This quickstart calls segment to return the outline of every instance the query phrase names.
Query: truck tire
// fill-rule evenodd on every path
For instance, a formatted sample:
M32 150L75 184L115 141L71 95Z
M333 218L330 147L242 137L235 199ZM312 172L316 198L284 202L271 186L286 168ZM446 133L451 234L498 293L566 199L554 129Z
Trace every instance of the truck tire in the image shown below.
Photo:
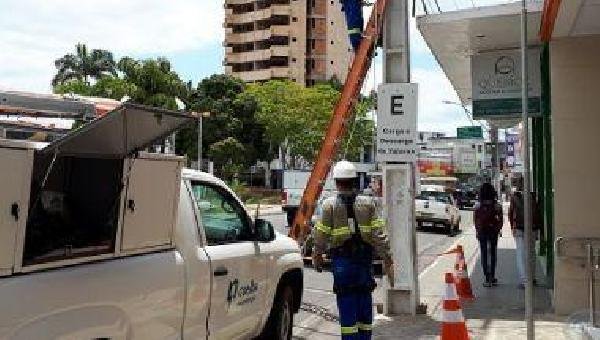
M278 288L268 320L262 333L259 339L280 340L290 340L292 336L293 318L293 305L294 299L292 287L285 285Z

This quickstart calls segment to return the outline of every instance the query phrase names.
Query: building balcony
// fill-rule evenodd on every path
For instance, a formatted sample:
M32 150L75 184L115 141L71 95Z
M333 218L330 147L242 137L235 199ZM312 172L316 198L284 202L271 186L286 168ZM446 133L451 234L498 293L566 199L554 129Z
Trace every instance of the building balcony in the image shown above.
M233 14L233 13L226 15L225 20L226 24L241 24L250 23L254 22L268 19L274 16L281 15L285 15L289 16L291 13L291 5L271 5L271 7L260 10L245 13L237 14Z
M227 28L225 34L225 44L236 44L247 43L266 40L274 36L289 36L290 28L288 25L275 25L277 26L272 26L268 29L241 33L234 33L231 28Z
M289 67L274 67L270 68L252 71L238 72L232 72L231 75L239 78L246 82L264 81L269 80L273 78L288 78L290 75L290 71Z
M289 56L290 52L289 46L273 46L268 49L259 50L244 52L236 53L232 53L228 52L225 58L227 63L245 63L264 60L268 60L272 57L285 57Z

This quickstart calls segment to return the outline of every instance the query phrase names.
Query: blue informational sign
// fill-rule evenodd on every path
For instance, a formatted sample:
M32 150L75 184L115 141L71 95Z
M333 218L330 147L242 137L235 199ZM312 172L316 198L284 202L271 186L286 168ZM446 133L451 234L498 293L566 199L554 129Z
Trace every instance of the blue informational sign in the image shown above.
M514 167L515 165L515 160L516 156L515 147L519 139L519 136L515 134L507 134L506 137L506 162L508 167Z

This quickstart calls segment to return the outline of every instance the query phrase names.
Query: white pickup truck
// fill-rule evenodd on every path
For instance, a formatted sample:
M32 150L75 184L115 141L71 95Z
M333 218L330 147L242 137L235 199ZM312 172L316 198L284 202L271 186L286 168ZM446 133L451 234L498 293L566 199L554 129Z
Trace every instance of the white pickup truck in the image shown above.
M282 206L282 210L286 213L287 217L288 226L291 226L296 213L299 207L301 199L311 174L311 171L295 170L284 170L283 175ZM321 199L326 198L334 194L335 190L335 185L331 177L328 176L327 180L325 182L321 195Z
M182 170L183 158L138 152L190 120L189 115L125 104L119 109L48 145L21 141L0 140L0 299L2 306L0 317L0 339L246 339L259 336L266 339L291 339L293 315L299 309L303 287L303 265L298 245L291 239L275 232L271 224L261 219L253 219L233 192L220 180L208 174L190 170Z
M416 219L418 227L434 227L441 226L447 234L454 235L460 231L460 214L455 201L451 194L447 192L444 186L436 185L422 185L420 189L420 194L416 197L415 201Z

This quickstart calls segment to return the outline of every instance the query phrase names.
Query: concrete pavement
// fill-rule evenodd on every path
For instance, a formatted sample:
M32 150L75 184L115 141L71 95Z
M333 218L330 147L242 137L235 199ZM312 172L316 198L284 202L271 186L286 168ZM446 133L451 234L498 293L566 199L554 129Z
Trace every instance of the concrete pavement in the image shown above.
M498 287L486 288L482 286L483 278L479 256L479 249L473 228L467 229L457 241L463 246L468 264L469 274L476 299L471 302L465 302L462 307L471 339L524 339L526 335L526 324L524 320L524 291L517 287L517 281L515 257L515 243L508 226L505 225L502 236L499 241L497 274L499 282ZM410 316L388 317L377 315L374 330L374 339L435 339L439 336L442 307L442 297L444 286L444 273L452 271L455 260L454 254L440 257L426 270L419 276L421 300L428 305L428 314L415 317ZM582 339L580 329L569 324L566 319L554 316L550 303L551 299L549 291L542 287L535 287L535 321L537 339ZM538 282L545 282L538 269Z

